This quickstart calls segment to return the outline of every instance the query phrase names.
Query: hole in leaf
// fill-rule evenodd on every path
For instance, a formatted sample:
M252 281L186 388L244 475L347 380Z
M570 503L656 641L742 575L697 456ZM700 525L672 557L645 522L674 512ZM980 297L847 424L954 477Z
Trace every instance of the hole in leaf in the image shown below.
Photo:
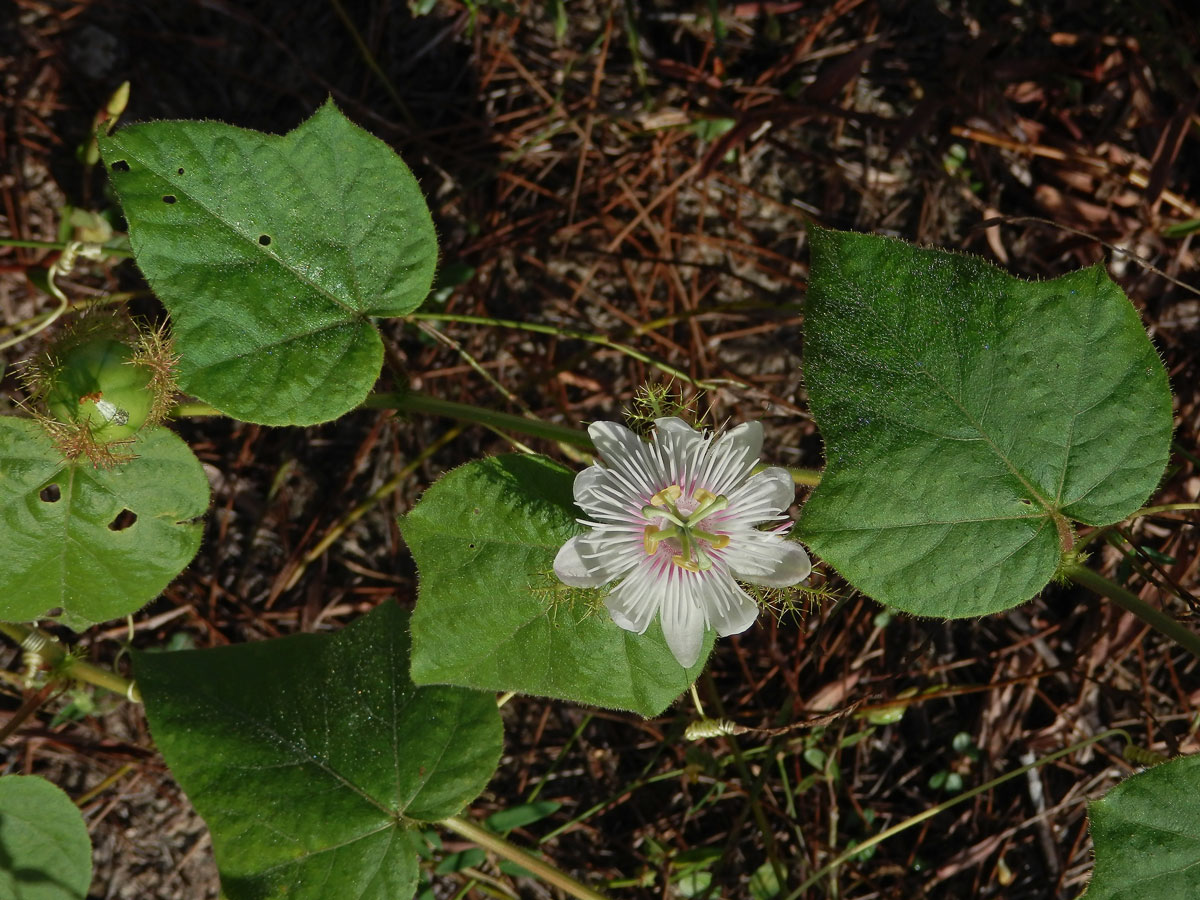
M475 549L476 545L472 542L473 543L469 543L468 547L472 550Z
M164 203L168 204L174 204L177 199L174 195L165 195L162 199Z
M264 234L259 236L258 241L262 246L269 246L272 240L269 235Z
M177 169L177 174L179 175L183 175L185 170L183 170L185 169L181 167Z
M117 532L125 530L132 526L137 520L137 515L128 509L122 509L108 526L109 530Z
M42 489L39 493L39 498L43 501L49 503L58 502L61 498L61 491L59 487L56 483L51 483Z
M112 163L111 168L113 171L124 172L130 171L130 167L126 160L117 160Z
M1019 502L1023 505L1028 506L1032 506L1033 504L1032 500L1025 498L1021 498Z

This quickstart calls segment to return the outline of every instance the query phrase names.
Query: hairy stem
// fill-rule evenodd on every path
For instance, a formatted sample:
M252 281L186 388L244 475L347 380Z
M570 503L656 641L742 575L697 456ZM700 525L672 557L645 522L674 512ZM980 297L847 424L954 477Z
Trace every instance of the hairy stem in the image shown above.
M592 444L586 433L578 429L507 413L442 399L412 391L373 393L364 400L364 407L378 409L394 409L404 412L432 414L515 432L558 442L566 443L592 450Z
M24 625L0 622L0 631L24 649L35 649L46 661L59 677L85 682L118 694L135 703L141 703L141 697L134 682L115 673L71 656L67 649L53 636L39 629ZM31 642L36 643L37 647L30 647Z
M1076 565L1067 569L1064 574L1077 584L1111 600L1119 606L1136 616L1152 628L1173 640L1196 657L1200 658L1200 635L1180 623L1162 611L1144 601L1133 593L1084 566Z
M589 888L547 863L510 843L503 838L462 817L450 817L437 823L484 848L523 867L547 883L580 900L608 900L605 896Z

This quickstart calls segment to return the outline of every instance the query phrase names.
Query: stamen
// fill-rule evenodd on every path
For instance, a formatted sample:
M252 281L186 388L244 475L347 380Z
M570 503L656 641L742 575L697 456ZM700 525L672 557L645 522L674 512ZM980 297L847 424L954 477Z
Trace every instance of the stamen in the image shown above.
M688 571L695 572L701 571L700 565L695 561L688 559L681 555L672 556L672 563Z
M652 495L650 499L650 505L657 507L665 507L669 504L673 505L682 496L682 490L678 484L673 484Z
M727 534L716 534L694 529L690 529L690 533L694 538L708 542L713 549L722 549L729 545L731 537Z
M665 540L678 537L680 533L678 528L674 526L665 529L661 529L654 525L647 525L644 532L643 547L647 555L653 555L657 552L658 544Z
M702 489L694 496L698 497L701 492L707 495L708 499L692 512L688 518L688 522L698 524L710 514L723 510L728 507L728 499L724 496L716 496Z

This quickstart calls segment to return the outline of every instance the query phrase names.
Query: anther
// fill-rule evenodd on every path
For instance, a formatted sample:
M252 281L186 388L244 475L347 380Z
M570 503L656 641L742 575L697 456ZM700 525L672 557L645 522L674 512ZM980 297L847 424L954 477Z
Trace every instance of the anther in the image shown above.
M655 493L650 499L650 505L657 507L665 507L669 504L673 505L682 496L682 490L677 484L673 484Z

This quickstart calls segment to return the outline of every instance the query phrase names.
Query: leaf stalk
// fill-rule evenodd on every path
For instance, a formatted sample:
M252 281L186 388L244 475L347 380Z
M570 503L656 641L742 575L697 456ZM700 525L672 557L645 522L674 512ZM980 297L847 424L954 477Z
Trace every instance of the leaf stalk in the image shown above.
M501 837L465 818L454 816L440 821L439 824L486 849L523 867L547 883L580 900L609 900L605 896L591 889L535 856L517 847Z

